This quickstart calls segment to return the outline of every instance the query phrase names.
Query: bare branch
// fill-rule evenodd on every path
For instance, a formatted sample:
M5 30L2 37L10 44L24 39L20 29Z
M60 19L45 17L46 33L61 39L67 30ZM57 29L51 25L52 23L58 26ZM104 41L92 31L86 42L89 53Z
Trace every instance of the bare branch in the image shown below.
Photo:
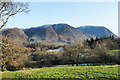
M1 21L0 26L0 30L6 25L10 17L11 17L17 14L22 12L27 13L29 12L28 8L28 4L27 3L13 2L10 0L0 0L0 23Z
M8 16L8 17L1 27L0 26L0 30L5 26L8 21L8 19L12 16Z

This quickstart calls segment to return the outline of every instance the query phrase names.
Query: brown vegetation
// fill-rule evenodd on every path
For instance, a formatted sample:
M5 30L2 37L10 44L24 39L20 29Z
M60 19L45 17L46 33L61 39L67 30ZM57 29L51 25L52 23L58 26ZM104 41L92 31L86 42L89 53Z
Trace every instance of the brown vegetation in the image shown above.
M12 40L7 37L3 36L2 39L2 47L3 51L2 58L2 69L5 70L13 70L25 68L34 68L47 67L55 65L66 64L76 64L78 67L78 64L85 63L119 63L118 58L119 57L108 55L110 54L105 54L110 50L115 49L119 49L119 45L120 39L100 39L95 40L93 39L84 41L84 43L79 42L75 44L67 44L63 45L57 44L50 44L42 42L30 43L24 43L23 45L14 43ZM63 47L64 49L65 50L61 52L57 52L57 54L54 53L56 52L52 52L50 53L46 51L49 49L58 49L59 47Z

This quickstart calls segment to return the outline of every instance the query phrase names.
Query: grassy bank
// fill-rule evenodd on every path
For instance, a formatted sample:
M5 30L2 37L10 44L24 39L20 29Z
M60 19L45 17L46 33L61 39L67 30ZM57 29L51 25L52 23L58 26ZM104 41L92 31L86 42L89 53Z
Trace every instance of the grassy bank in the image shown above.
M109 78L114 79L118 79L118 65L108 65L110 66L104 65L106 66L82 66L66 67L47 67L38 69L24 70L17 71L11 72L7 71L9 72L2 72L2 77L5 78L79 78L83 79L87 78L91 79L89 78L93 79L104 78L108 79Z
M107 54L113 55L117 55L120 54L120 50L110 50Z

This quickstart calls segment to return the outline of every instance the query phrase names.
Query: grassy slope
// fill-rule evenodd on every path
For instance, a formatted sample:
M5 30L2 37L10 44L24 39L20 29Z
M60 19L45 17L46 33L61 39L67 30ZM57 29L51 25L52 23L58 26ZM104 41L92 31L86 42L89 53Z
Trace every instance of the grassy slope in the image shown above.
M67 67L56 67L42 68L38 69L26 70L21 71L7 72L2 72L2 77L5 78L83 78L81 79L86 78L97 78L95 79L100 78L116 78L117 80L118 76L118 65L115 65L111 66L83 66Z
M106 54L115 55L116 55L120 53L120 50L111 50Z

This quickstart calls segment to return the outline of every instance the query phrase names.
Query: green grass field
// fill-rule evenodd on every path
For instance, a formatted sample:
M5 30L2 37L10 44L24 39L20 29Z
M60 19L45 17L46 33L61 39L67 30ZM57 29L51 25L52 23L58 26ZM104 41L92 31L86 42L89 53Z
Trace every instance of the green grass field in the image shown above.
M100 78L109 79L107 78L115 80L118 79L118 65L108 65L110 66L104 65L106 66L77 66L71 67L73 66L69 67L48 67L36 69L26 70L15 71L11 72L12 71L2 72L2 77L5 78L79 78L84 79L88 78L89 79L96 79Z
M115 55L120 54L120 50L111 50L106 54Z

